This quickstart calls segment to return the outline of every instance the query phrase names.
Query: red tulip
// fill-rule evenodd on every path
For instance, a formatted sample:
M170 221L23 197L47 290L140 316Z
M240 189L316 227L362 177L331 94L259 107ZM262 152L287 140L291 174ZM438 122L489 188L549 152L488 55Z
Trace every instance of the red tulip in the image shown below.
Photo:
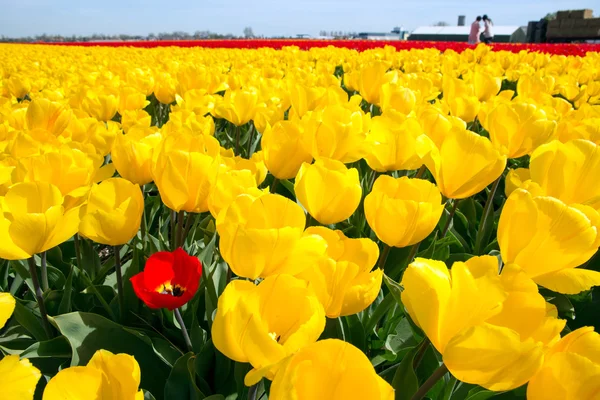
M246 48L255 49L264 47L278 49L287 46L296 46L302 50L307 50L314 47L325 47L329 46L349 48L361 51L386 46L392 46L399 50L435 48L441 51L452 50L460 53L466 49L476 47L465 42L402 41L398 40L387 41L371 40L322 40L300 39L238 39L216 40L211 39L207 40L175 40L100 42L66 42L46 43L58 45L93 46L124 47L138 47L149 48L170 46L187 47L226 48ZM585 56L587 52L595 52L600 51L600 46L596 44L553 44L545 43L541 44L527 43L493 43L492 48L496 51L509 51L517 53L523 50L560 55L568 55Z
M135 293L147 306L154 309L163 308L173 310L183 305L193 298L198 288L202 271L202 265L198 258L188 255L183 249L179 248L172 252L157 252L150 256L146 263L144 271L137 274L130 279Z

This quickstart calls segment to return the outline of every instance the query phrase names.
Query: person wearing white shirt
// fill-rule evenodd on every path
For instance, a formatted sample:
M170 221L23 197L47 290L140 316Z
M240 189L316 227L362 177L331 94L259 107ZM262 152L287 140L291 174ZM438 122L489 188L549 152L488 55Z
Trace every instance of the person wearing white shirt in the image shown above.
M484 26L483 37L484 43L488 44L492 42L494 37L493 32L493 23L491 19L486 15L483 16Z

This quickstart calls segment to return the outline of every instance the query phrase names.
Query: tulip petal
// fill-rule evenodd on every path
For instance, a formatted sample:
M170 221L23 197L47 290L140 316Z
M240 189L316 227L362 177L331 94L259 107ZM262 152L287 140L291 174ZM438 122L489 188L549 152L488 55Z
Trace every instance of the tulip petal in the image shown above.
M102 399L102 394L103 374L100 370L93 368L79 366L64 369L54 376L48 383L44 391L43 400L82 400L80 399L98 400Z
M566 269L538 276L534 278L535 282L544 287L557 292L567 294L576 294L586 290L588 290L594 286L600 286L600 272L596 271L579 268L573 269Z
M13 400L32 400L33 398L36 386L41 376L40 371L32 365L30 361L26 359L21 359L16 355L8 355L0 360L0 391L3 398Z
M490 390L497 391L511 390L525 384L541 367L543 360L543 345L532 340L521 341L519 334L510 329L486 324L482 324L468 329L455 336L447 345L443 355L444 362L452 374L458 379L464 382L480 385Z

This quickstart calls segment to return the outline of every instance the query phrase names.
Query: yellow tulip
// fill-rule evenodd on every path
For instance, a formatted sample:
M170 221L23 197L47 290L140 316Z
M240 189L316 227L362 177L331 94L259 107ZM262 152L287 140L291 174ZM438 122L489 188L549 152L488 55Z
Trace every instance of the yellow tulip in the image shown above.
M205 135L194 136L185 134L166 137L159 148L154 151L152 167L152 177L157 186L163 202L170 209L178 212L182 210L197 213L205 212L209 210L207 201L211 185L217 172L220 148L219 142L214 137Z
M308 86L297 82L293 80L288 80L288 87L291 105L290 114L300 119L309 112L330 104L338 104L347 101L348 97L347 93L339 86L320 87Z
M389 117L385 115L372 118L371 130L366 140L368 152L364 157L370 168L378 172L384 172L400 170L410 170L419 168L422 164L422 160L417 153L417 143L419 139L424 133L417 119L412 117L407 118L401 117Z
M351 315L364 310L375 300L380 291L383 273L379 268L372 271L379 256L379 249L375 242L367 238L353 239L347 237L339 230L334 231L324 227L309 227L304 234L318 235L327 241L327 253L318 262L295 276L308 282L323 305L328 317L335 318L342 316Z
M41 372L27 359L19 359L19 355L8 355L0 360L0 395L3 399L18 400L33 400L36 386L41 376Z
M233 149L228 149L226 154L221 150L221 159L223 163L233 170L250 170L256 181L256 185L262 184L266 178L268 171L264 161L264 155L262 151L258 151L252 154L249 160L239 156L233 156Z
M119 101L118 96L100 88L96 90L88 90L83 100L82 107L89 115L97 119L97 120L106 122L112 119L116 115Z
M2 212L0 216L0 257L9 260L25 259L54 247L67 240L77 232L79 221L79 209L75 208L65 211L63 204L64 199L57 187L48 183L27 182L13 185L0 201Z
M301 127L302 145L315 159L322 158L331 158L346 163L351 163L359 160L365 156L365 143L370 124L370 115L363 112L358 105L360 98L354 96L347 105L336 104L327 106L323 109L305 115L300 123Z
M31 88L31 83L29 79L25 77L21 77L14 75L9 77L6 81L6 85L8 89L9 93L18 99L22 99L30 92Z
M253 118L253 123L256 130L261 133L266 131L267 127L272 126L278 122L284 120L284 110L281 105L276 103L274 104L258 103L255 114Z
M598 350L600 346L600 335L591 327L582 327L570 333L561 339L546 355L543 366L539 372L532 378L527 387L527 398L531 400L572 399L596 399L600 390L600 354Z
M484 125L489 132L493 145L509 158L518 158L531 153L539 146L551 140L555 134L556 123L548 119L543 111L532 104L519 103L501 104L490 112Z
M150 127L152 119L150 115L146 111L142 110L127 110L122 113L121 118L121 125L124 132L127 133L131 127L138 125L141 127Z
M153 92L155 96L159 102L165 105L169 105L175 101L176 92L177 88L177 81L170 74L166 73L160 73L156 78Z
M231 359L240 362L249 362L253 368L245 377L245 385L250 386L258 382L264 376L271 380L279 367L278 363L305 346L316 341L324 330L326 317L323 307L306 282L289 275L277 275L265 279L257 286L250 282L242 280L235 280L229 283L219 298L216 315L212 327L212 340L217 349Z
M63 146L58 149L41 155L21 159L14 170L12 176L13 182L44 182L53 184L58 188L63 196L67 197L67 201L64 205L68 208L81 202L77 200L86 195L88 188L95 182L110 178L114 173L114 166L110 164L102 166L103 158L95 154L87 154L79 149Z
M10 293L6 293L0 292L0 329L3 328L6 323L11 316L14 310L15 306L15 300Z
M55 136L59 136L67 127L70 122L73 113L64 106L64 105L41 98L33 100L28 106L26 115L27 125L28 129L32 130L37 129L43 129L48 131Z
M353 399L394 400L394 389L384 379L377 375L371 363L364 353L349 343L336 339L327 339L305 346L288 360L276 375L271 387L270 398L274 400L310 400L317 399L340 400Z
M152 161L154 149L158 147L162 139L160 131L156 128L144 127L138 125L131 128L127 134L118 134L113 144L111 155L114 164L120 176L135 184L142 185L146 184L152 181Z
M418 120L422 126L424 132L438 147L443 142L448 132L454 127L466 129L466 123L461 119L447 115L444 115L442 111L433 105L428 105L418 109L417 114Z
M144 198L139 186L121 178L112 178L93 186L82 213L79 231L82 235L98 243L115 246L125 244L135 236L139 229L144 206Z
M381 108L384 113L389 112L398 112L404 115L410 114L415 108L417 101L417 97L414 91L408 88L404 87L397 83L388 83L381 85Z
M455 377L465 382L479 385L494 391L510 390L523 385L535 374L542 364L544 351L557 341L566 322L556 319L556 308L548 308L544 299L537 291L537 287L517 265L507 265L500 276L498 273L498 260L492 256L472 257L468 262L455 262L450 270L443 262L418 258L408 267L403 276L402 283L404 290L401 295L402 301L414 322L420 326L436 348L443 356L444 363Z
M190 129L192 134L201 134L214 136L215 126L213 118L209 115L205 116L188 110L183 109L178 111L172 112L169 115L169 121L163 126L161 130L164 136L169 135L173 133L177 133L183 129L188 128Z
M489 101L500 92L502 82L502 78L494 76L490 73L482 70L478 70L474 72L472 79L473 81L473 87L475 96L477 97L479 101Z
M574 294L600 284L600 272L578 268L595 254L600 244L600 214L589 206L579 205L569 206L554 197L536 196L522 189L517 189L508 198L501 213L498 229L498 241L504 263L517 263L537 284L561 293Z
M468 123L474 121L480 109L481 105L480 101L473 93L473 88L463 80L455 78L448 78L444 84L443 97L443 102L447 105L452 116L457 117Z
M216 104L215 109L216 116L227 120L238 127L245 124L254 118L257 109L258 95L256 91L252 90L234 90L228 89L223 98Z
M235 198L231 205L222 211L217 218L216 227L220 237L220 251L223 258L237 275L253 279L282 273L297 274L306 268L324 254L326 247L324 239L315 235L303 235L306 222L305 214L299 205L280 195L266 194L257 197L247 194L242 194Z
M119 93L119 100L118 111L122 116L125 111L140 110L146 107L150 102L146 98L145 94L132 87L126 87L122 87Z
M440 192L435 185L425 180L403 177L395 179L386 175L382 175L375 182L372 190L366 197L364 203L365 215L368 223L380 240L390 246L397 247L406 247L422 241L434 230L440 218L444 208Z
M498 178L502 173L506 164L506 157L494 148L490 140L466 129L454 127L448 132L441 143L437 145L431 141L426 145L422 146L420 154L425 164L434 177L437 185L444 196L455 199L463 199L478 193Z
M362 190L358 170L354 168L349 169L339 161L322 158L317 160L312 164L304 163L296 176L294 187L298 201L303 205L310 215L323 225L333 224L344 220L350 217L358 207L362 196Z
M133 356L126 354L114 354L106 350L97 350L86 366L80 366L63 369L49 381L44 391L43 400L73 400L88 399L92 400L113 399L121 399L142 400L144 396L142 391L138 389L141 378L139 365Z
M357 90L368 103L379 105L380 103L380 93L382 85L393 79L393 73L387 73L389 66L383 62L378 61L363 66L358 70L344 75L344 80L349 79L353 79L354 81L350 86Z
M295 177L303 163L310 163L313 158L308 151L305 150L301 144L301 137L297 122L289 121L279 121L272 127L268 126L265 130L261 139L261 146L263 150L265 164L269 171L278 179L290 179Z
M540 186L543 192L548 196L555 197L568 204L578 203L590 206L600 211L600 186L598 182L600 178L600 146L589 141L580 139L562 143L555 141L539 147L532 155L530 161L530 169L531 180Z
M41 375L40 371L35 367L26 359L20 360L18 355L8 355L0 360L0 397L8 399L23 400L32 400L37 383ZM15 307L15 300L10 293L0 293L0 330L5 324L12 314Z
M257 183L252 171L246 169L238 170L232 169L222 166L216 176L214 184L211 187L207 201L209 210L213 217L217 218L221 210L229 206L238 195L248 193L256 195L259 191L257 188Z
M507 198L513 192L517 189L521 188L528 183L531 182L530 170L526 168L509 169L505 181L505 194Z

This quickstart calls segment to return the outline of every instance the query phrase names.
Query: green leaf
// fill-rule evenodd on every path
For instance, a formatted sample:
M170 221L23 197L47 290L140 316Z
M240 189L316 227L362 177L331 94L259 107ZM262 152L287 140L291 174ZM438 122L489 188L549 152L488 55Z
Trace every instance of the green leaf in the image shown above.
M92 242L80 236L81 254L81 266L83 270L87 272L91 279L95 281L96 275L100 271L101 267L101 261L99 257L98 252L95 250Z
M149 339L145 334L124 327L96 314L77 312L61 315L54 318L59 330L69 340L73 353L71 365L86 365L96 351L100 349L105 349L115 353L126 353L134 356L142 369L141 380L141 387L150 391L156 396L158 400L162 399L163 386L169 373L169 367L154 352ZM161 397L157 397L160 392Z
M388 293L375 309L365 324L365 333L370 334L380 321L397 302L394 296L390 293Z
M225 397L223 395L219 394L216 394L209 396L204 399L205 400L225 400Z
M401 293L403 292L404 288L398 283L394 281L386 275L384 273L383 278L383 280L385 284L390 291L394 298L398 303L398 304L402 304L401 299Z
M356 347L360 349L364 352L366 351L366 337L364 328L360 319L357 314L353 314L345 317L343 317L345 322L345 329L347 332L347 341L351 343Z
M149 391L145 390L143 390L144 398L144 400L156 400L154 396Z
M17 322L31 333L36 340L41 341L49 339L42 327L40 319L39 319L32 309L37 308L37 303L16 299L15 308L13 315Z
M247 395L248 389L244 383L244 379L246 375L253 367L248 363L235 362L234 369L234 377L236 384L236 388L238 396L242 398Z
M406 318L402 318L397 325L394 333L387 336L385 343L385 348L390 351L395 355L399 353L402 349L406 347L407 342L412 344L413 346L416 344L413 339L413 333L410 324Z
M414 359L419 349L419 345L410 351L402 360L398 366L392 381L392 386L395 390L395 400L410 400L417 391L419 387L419 382L413 366Z
M24 265L24 261L10 261L10 265L13 269L21 278L27 285L31 293L35 293L28 268ZM38 274L39 276L39 272L38 270Z
M203 399L206 397L200 390L195 383L195 367L194 365L195 357L193 353L189 352L178 359L170 373L164 389L164 399L183 399L198 400Z
M556 306L560 317L565 317L574 320L576 316L575 313L575 309L573 305L568 297L562 294L554 293L552 298L547 301Z
M63 336L59 336L50 340L35 343L29 347L20 354L21 358L70 358L72 354L70 345L67 339Z
M282 180L280 180L279 183L284 187L285 187L288 192L295 198L295 194L294 185L293 183L286 179Z
M71 311L71 305L72 285L74 270L72 266L70 271L65 284L62 296L58 309L58 314L63 314L67 313Z
M486 400L501 393L503 392L496 392L485 389L481 387L477 387L470 390L465 400Z

